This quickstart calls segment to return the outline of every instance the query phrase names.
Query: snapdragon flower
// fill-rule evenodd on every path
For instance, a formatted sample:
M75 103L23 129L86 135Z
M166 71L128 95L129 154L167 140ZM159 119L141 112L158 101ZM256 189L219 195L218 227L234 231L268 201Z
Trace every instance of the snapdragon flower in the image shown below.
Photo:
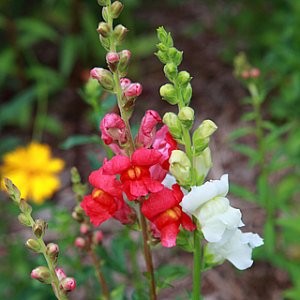
M263 245L263 240L258 234L250 233L244 233L238 229L234 231L227 230L224 234L222 238L219 242L213 243L208 243L205 251L206 255L213 263L220 264L226 259L230 261L237 269L242 270L246 269L252 266L253 262L251 258L253 248Z
M184 196L181 205L184 212L194 215L198 220L201 226L201 229L205 238L209 242L217 242L221 240L225 230L233 230L244 225L241 220L241 210L231 207L229 200L225 197L228 192L228 175L224 174L220 180L212 180L200 186L193 186L190 192Z

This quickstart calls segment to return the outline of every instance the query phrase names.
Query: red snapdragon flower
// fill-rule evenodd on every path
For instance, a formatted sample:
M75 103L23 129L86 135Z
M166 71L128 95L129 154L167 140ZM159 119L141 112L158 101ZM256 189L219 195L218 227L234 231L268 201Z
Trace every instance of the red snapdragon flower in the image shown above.
M195 230L196 227L189 216L183 212L181 207L179 204L182 200L183 194L178 184L174 184L171 189L166 188L156 193L151 193L148 199L143 202L142 207L142 212L146 218L150 220L154 224L156 228L160 233L161 238L161 242L164 247L172 247L176 245L176 240L179 230L180 224L187 230L191 231Z
M91 194L84 197L83 201L81 202L81 206L85 212L90 218L91 223L98 226L105 221L113 217L117 219L124 224L133 223L135 219L135 214L133 210L125 202L122 195L121 183L116 180L115 176L107 175L103 175L103 170L101 167L100 169L91 173L89 177L89 182L94 188Z
M152 178L149 169L152 166L159 163L161 155L157 150L151 149L140 148L135 151L130 158L126 156L120 155L115 156L110 160L105 162L103 166L103 170L104 174L111 175L115 175L120 174L120 181L121 181L123 190L126 194L129 200L135 200L142 196L146 196L150 192L157 192L163 189L163 185L158 181Z
M146 148L150 148L154 140L156 133L156 125L162 121L159 115L156 111L152 110L148 110L143 118L136 138L136 145L141 146Z
M121 146L125 143L127 142L126 127L125 123L122 118L118 115L114 113L109 113L105 115L100 124L100 129L102 133L101 137L105 144L109 146L115 154L120 155L125 154L125 153Z
M165 177L169 170L169 159L171 155L172 151L177 149L177 143L173 138L169 132L168 126L164 125L161 129L156 132L155 138L152 145L152 148L157 150L158 151L162 154L159 164L155 165L156 166L151 167L150 171L153 177L154 178L160 181L162 181Z

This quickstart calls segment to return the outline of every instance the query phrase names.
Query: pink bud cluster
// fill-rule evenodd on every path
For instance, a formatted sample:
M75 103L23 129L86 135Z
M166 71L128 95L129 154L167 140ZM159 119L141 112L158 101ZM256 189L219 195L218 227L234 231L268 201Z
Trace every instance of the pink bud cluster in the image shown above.
M142 92L142 85L139 83L131 83L131 81L127 78L121 78L120 80L120 84L124 95L125 97L130 98L138 97Z
M69 292L73 291L76 287L76 283L75 279L71 277L67 277L67 276L62 268L56 268L55 271L60 283L60 288L65 292Z
M260 75L260 70L257 68L251 68L253 69L243 71L241 75L243 79L256 78L258 78Z

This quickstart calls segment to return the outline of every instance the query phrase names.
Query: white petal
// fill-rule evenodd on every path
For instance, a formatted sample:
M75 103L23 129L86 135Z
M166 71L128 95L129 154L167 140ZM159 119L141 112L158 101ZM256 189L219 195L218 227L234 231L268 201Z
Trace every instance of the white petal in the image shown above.
M213 180L206 183L200 186L196 186L192 187L190 192L186 195L183 198L181 205L184 211L187 212L192 213L196 210L202 205L212 199L216 197L225 197L228 192L229 187L228 184L228 174L224 174L220 180Z
M173 176L169 174L168 173L162 182L163 185L168 188L171 189L172 185L176 184L177 182L176 183L176 178Z
M221 240L224 232L226 228L223 223L219 220L212 220L208 222L203 226L202 225L201 229L205 238L208 242L217 242Z
M241 223L241 219L242 215L240 210L238 209L232 208L234 207L229 206L228 210L222 214L219 215L219 219L225 224L228 229L233 229L239 227Z

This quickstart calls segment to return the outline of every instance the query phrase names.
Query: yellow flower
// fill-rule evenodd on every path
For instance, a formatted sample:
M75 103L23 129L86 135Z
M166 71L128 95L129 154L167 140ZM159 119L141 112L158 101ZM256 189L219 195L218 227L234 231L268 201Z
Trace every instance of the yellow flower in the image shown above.
M3 156L3 164L0 168L0 173L2 180L2 188L3 186L3 179L8 178L16 185L21 192L21 197L25 199L29 199L38 204L42 203L54 193L60 186L60 181L57 174L64 168L64 161L60 159L51 158L51 148L47 145L34 142L25 147L20 147L11 152L8 153Z

